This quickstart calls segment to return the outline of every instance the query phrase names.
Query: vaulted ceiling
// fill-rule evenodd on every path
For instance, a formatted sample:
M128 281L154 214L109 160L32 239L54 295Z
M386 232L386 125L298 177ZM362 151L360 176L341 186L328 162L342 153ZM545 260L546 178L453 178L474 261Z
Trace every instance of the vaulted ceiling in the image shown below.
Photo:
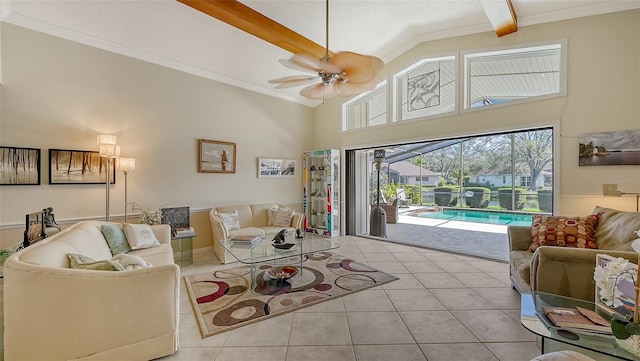
M277 59L287 59L293 54L176 1L170 0L152 0L142 1L120 0L101 1L97 0L5 0L0 3L0 14L3 21L133 57L298 103L314 106L320 102L306 99L297 94L299 89L276 89L267 80L297 74L282 66ZM421 42L494 30L479 0L331 0L329 22L330 49L335 52L346 50L379 57L386 63ZM572 18L640 8L640 1L615 0L601 1L566 0L512 0L519 27ZM241 0L244 4L320 45L325 46L325 2L321 0Z

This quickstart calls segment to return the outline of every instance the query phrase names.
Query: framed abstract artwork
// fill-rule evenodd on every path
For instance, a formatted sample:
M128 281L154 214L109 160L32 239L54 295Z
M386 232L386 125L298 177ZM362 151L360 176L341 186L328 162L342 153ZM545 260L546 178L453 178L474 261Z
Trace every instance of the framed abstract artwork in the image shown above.
M293 159L265 158L258 158L258 178L272 178L295 177L296 173L296 161Z
M40 164L41 150L33 148L12 147L0 146L0 185L40 185Z
M105 184L107 175L106 171L108 166L107 158L100 157L99 152L95 151L70 150L56 149L49 149L49 184ZM115 165L116 161L112 161L110 169L110 184L115 184Z
M198 160L198 173L236 173L236 143L199 139Z

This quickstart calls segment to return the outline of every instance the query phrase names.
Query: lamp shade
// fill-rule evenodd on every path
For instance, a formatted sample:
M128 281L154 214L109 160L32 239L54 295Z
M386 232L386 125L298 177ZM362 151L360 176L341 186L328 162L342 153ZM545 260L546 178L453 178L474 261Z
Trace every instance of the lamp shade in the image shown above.
M117 168L124 171L128 171L135 170L135 159L131 158L129 158L119 157L117 163Z
M114 145L116 144L116 136L112 135L101 134L103 135L97 135L97 145L99 146L103 144L107 144Z
M119 157L120 151L120 147L114 144L100 144L99 147L99 153L100 157L115 158Z

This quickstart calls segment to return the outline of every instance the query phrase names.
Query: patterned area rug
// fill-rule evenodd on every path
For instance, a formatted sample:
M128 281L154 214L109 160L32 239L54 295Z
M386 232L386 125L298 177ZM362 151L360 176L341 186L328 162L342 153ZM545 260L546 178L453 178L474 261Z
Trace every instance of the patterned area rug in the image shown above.
M303 256L302 270L292 277L286 280L271 278L269 269L273 268L273 264L258 264L255 273L255 290L251 292L251 268L245 265L238 267L184 277L186 285L203 338L311 305L396 280L398 278L347 258L330 252L320 252ZM286 265L300 269L300 257L277 261L279 266Z

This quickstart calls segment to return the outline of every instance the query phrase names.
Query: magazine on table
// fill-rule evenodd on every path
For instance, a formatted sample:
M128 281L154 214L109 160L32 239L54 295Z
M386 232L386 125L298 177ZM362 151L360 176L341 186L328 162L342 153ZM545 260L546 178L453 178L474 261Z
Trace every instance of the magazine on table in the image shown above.
M554 326L566 329L587 331L605 334L612 334L610 323L606 319L595 312L581 307L568 308L564 307L543 306L542 311L546 317Z

